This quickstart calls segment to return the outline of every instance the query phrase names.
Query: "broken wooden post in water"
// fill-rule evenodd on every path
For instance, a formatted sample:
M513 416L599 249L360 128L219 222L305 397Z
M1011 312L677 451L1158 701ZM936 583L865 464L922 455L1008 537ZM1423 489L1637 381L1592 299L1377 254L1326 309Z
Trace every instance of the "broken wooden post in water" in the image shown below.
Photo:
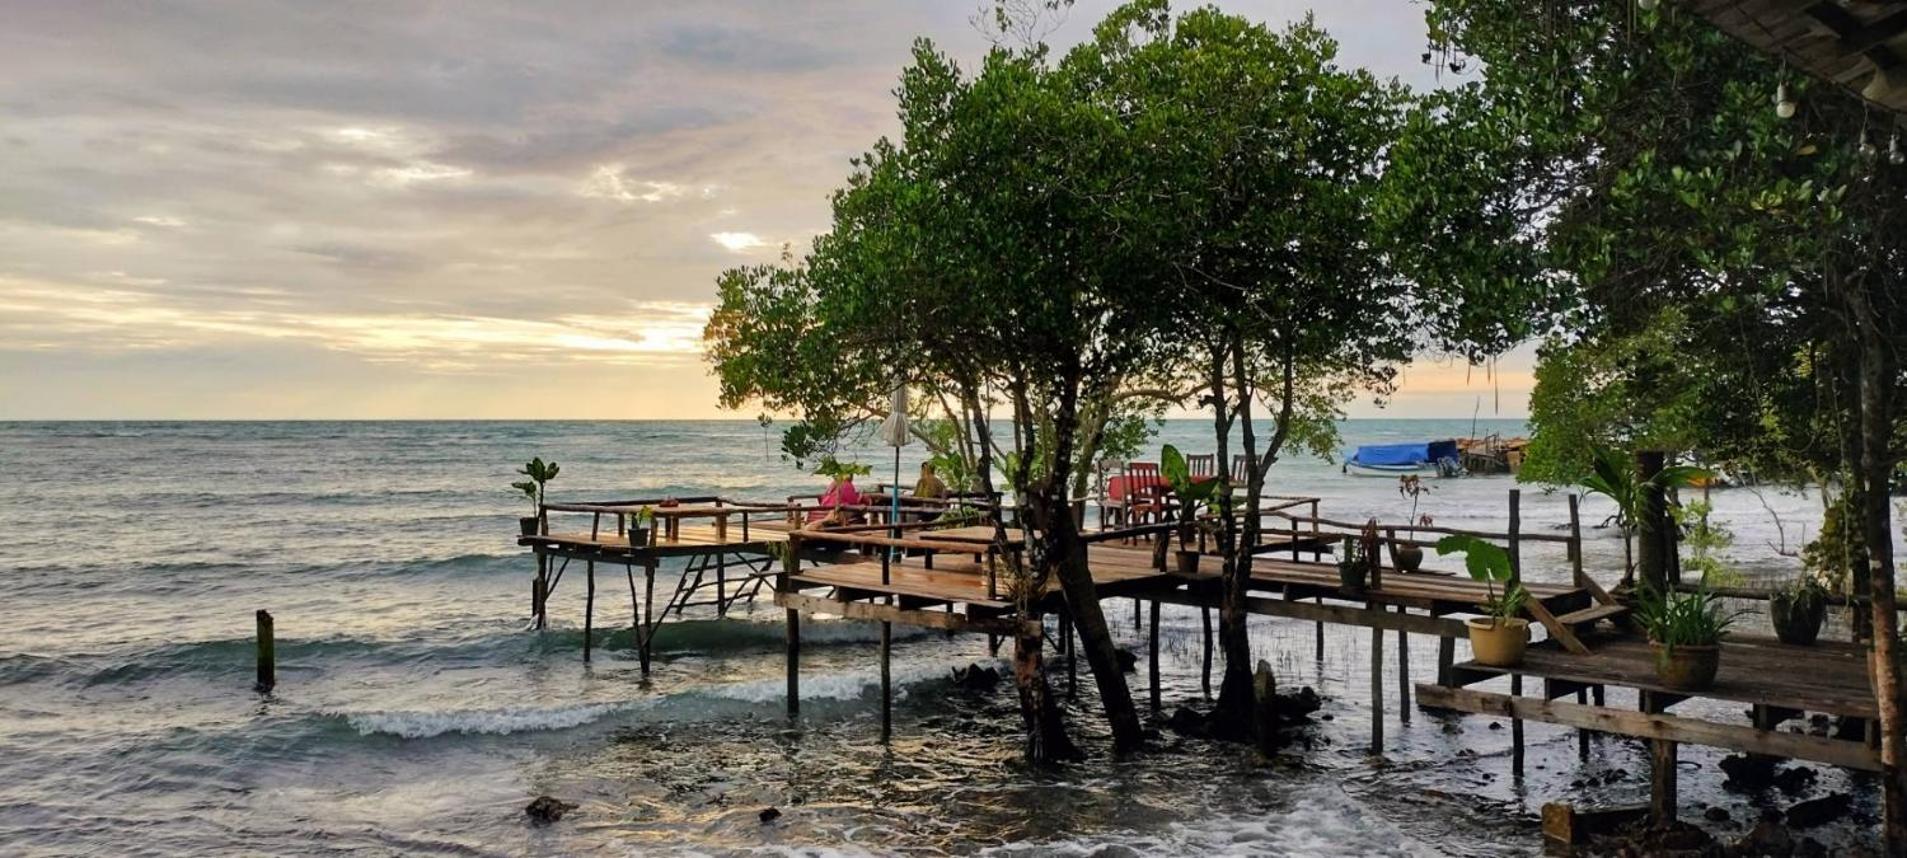
M267 610L260 609L256 613L256 633L257 657L255 690L261 693L269 693L275 686L275 656L274 619Z

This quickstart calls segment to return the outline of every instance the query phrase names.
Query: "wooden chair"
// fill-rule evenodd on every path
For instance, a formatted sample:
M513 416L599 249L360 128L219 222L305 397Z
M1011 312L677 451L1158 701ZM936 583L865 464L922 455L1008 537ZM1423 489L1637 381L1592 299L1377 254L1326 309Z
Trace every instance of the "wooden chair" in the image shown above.
M1107 480L1107 491L1100 501L1102 527L1129 527L1150 522L1156 517L1159 505L1158 496L1164 485L1157 463L1132 462L1128 464L1124 472Z
M1216 476L1216 454L1194 454L1185 457L1190 475L1194 477L1211 477Z

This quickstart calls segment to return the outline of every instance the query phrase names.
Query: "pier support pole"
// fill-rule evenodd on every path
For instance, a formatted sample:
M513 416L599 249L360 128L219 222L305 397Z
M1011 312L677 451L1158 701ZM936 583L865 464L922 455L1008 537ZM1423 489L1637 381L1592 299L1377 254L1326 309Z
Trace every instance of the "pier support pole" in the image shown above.
M639 656L642 675L646 678L650 674L652 641L655 630L660 626L653 607L653 600L657 562L651 558L644 563L645 575L644 616L647 624L639 638Z
M1524 724L1521 718L1512 718L1512 776L1519 780L1524 776L1525 762ZM1518 674L1511 674L1511 696L1516 697L1522 695L1522 676Z
M549 588L548 571L548 556L538 551L537 556L538 567L536 577L533 582L533 613L536 629L541 630L547 628L547 601Z
M1201 605L1201 613L1203 637L1202 646L1201 685L1203 695L1206 700L1211 700L1211 682L1214 648L1213 631L1210 606Z
M274 619L268 611L262 609L255 612L257 656L255 690L261 693L269 693L275 686L275 644Z
M791 608L785 611L786 649L786 705L788 716L793 717L799 714L799 681L798 674L799 652L799 630L800 616L798 611ZM781 573L776 580L777 591L785 593L794 593L791 576L799 570L799 547L798 538L791 534L786 541Z
M882 620L880 632L881 726L881 741L885 743L890 741L892 733L892 697L891 664L892 622Z
M1062 643L1067 661L1067 692L1069 700L1077 698L1077 692L1076 631L1072 623L1072 616L1070 610L1065 610L1060 616L1062 624L1061 632L1062 636Z
M1373 627L1371 631L1371 664L1370 668L1371 684L1371 754L1380 756L1383 751L1384 728L1383 723L1383 696L1382 677L1384 638L1382 629ZM1380 610L1375 603L1370 603L1370 610Z
M1317 621L1314 628L1315 642L1315 660L1321 666L1325 658L1325 629L1323 621ZM1321 607L1324 603L1323 596L1318 596L1316 601Z
M1148 635L1150 699L1150 705L1154 714L1160 713L1162 707L1160 681L1160 655L1159 651L1160 603L1157 599L1150 602L1149 618L1150 622Z
M1677 813L1677 760L1678 742L1664 739L1650 739L1650 745L1652 782L1651 789L1650 816L1652 824L1658 827L1666 827L1675 821Z
M1401 627L1397 632L1397 647L1399 710L1400 722L1406 724L1410 723L1411 713L1410 701L1411 693L1408 640L1407 634ZM1404 605L1398 605L1397 614L1406 614L1408 610Z
M1453 686L1454 649L1455 638L1440 636L1438 646L1437 676L1439 685Z
M1578 742L1579 762L1586 763L1589 759L1589 745L1590 731L1586 729L1578 729L1577 734ZM1575 695L1578 705L1588 705L1588 694L1586 689L1578 688Z
M583 641L583 658L586 663L591 661L592 651L593 613L593 607L596 585L594 571L595 563L589 560L586 564L587 577L585 623Z

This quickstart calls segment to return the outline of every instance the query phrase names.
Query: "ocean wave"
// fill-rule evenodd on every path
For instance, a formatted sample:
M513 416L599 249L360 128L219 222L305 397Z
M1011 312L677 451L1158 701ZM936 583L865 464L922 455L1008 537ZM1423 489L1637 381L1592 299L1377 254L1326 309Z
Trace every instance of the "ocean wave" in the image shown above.
M324 713L342 719L362 735L389 735L405 739L424 739L450 734L489 734L493 735L570 729L592 723L609 715L642 705L635 702L582 704L551 707L511 707L469 710L393 710L347 713Z

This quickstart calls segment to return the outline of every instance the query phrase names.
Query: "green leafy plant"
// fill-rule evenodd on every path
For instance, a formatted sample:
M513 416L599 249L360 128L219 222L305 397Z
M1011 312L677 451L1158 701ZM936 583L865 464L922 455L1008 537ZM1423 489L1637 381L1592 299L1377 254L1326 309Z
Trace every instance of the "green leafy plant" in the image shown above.
M1683 561L1685 568L1699 572L1699 580L1709 585L1718 587L1739 586L1744 580L1740 572L1720 559L1719 552L1733 544L1734 538L1730 530L1712 521L1712 503L1698 500L1682 504L1671 513L1683 535L1681 543L1689 552Z
M1665 656L1676 646L1710 646L1719 643L1738 614L1724 611L1720 596L1705 589L1695 592L1683 592L1672 589L1658 591L1654 588L1644 587L1639 592L1634 615L1651 640L1663 646Z
M532 504L532 516L539 515L546 500L547 483L555 479L560 471L560 466L554 461L545 463L540 457L536 457L515 471L528 479L511 483L512 488L526 495Z
M1467 573L1472 579L1486 584L1488 597L1482 606L1486 614L1496 621L1502 621L1518 617L1528 599L1528 591L1514 578L1510 555L1506 549L1478 537L1462 534L1444 536L1436 546L1439 555L1464 554ZM1498 592L1498 584L1503 585L1502 593Z
M654 510L651 506L645 505L638 510L634 515L634 523L638 526L644 528L648 528L652 526L655 518L655 514Z
M823 456L813 473L817 475L833 478L839 478L859 476L865 476L871 473L871 466L849 462L845 463L838 460L831 454Z
M1680 465L1667 466L1646 480L1639 476L1628 454L1611 447L1601 446L1595 450L1592 472L1582 481L1581 486L1588 495L1604 495L1617 506L1616 522L1624 538L1625 564L1624 582L1632 580L1634 572L1633 537L1641 531L1645 523L1647 498L1653 489L1667 493L1670 489L1691 487L1714 476L1710 470L1696 466Z
M1161 476L1166 480L1178 502L1181 540L1189 539L1199 510L1212 504L1218 495L1220 482L1216 479L1195 480L1190 471L1188 460L1173 444L1167 444L1162 447L1160 470Z

